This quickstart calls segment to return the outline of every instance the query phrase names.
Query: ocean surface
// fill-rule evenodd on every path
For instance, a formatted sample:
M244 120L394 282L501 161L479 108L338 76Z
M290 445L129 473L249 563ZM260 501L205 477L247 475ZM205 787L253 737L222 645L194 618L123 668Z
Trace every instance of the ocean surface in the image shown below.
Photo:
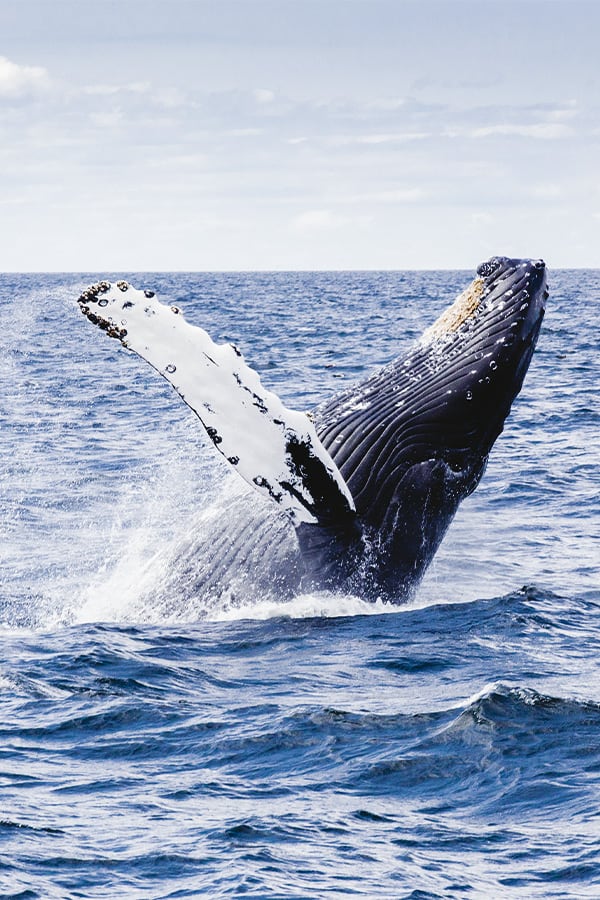
M374 898L599 898L600 890L600 271L549 271L550 298L539 344L523 388L477 491L463 504L413 603L394 608L335 593L303 595L281 604L276 597L206 608L201 597L184 603L157 590L167 564L177 577L177 545L194 533L206 540L232 473L173 390L144 363L88 324L77 308L78 293L93 280L122 277L156 292L219 340L235 342L266 384L294 408L308 409L405 349L471 279L471 272L424 272L0 275L0 896L4 898Z

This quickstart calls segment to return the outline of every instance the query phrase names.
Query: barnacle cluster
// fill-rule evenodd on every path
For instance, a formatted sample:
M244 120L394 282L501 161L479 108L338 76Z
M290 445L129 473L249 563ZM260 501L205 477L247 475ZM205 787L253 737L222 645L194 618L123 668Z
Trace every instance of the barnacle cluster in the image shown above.
M98 301L98 296L107 292L110 290L111 286L110 282L106 281L102 281L88 287L80 296L78 300L80 305Z
M88 287L78 298L78 302L81 310L88 320L106 332L111 337L117 338L123 341L127 334L127 329L118 327L110 318L106 318L89 307L91 303L98 307L106 307L109 303L109 299L103 295L109 292L111 288L111 283L107 281L102 281ZM122 291L127 290L129 286L127 282L119 281L116 286Z

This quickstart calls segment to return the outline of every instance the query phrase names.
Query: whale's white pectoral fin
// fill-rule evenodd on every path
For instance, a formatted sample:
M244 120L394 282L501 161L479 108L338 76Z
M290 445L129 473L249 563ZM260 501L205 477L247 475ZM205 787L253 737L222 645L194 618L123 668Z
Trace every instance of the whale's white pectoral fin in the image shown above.
M264 388L257 373L248 366L237 349L230 344L216 344L202 328L189 324L179 309L159 303L152 292L134 289L126 281L113 284L102 282L89 288L78 298L81 309L88 319L144 359L165 378L200 419L217 449L248 483L277 502L296 525L353 513L354 505L351 494L331 457L322 445L308 416L285 407L277 395Z

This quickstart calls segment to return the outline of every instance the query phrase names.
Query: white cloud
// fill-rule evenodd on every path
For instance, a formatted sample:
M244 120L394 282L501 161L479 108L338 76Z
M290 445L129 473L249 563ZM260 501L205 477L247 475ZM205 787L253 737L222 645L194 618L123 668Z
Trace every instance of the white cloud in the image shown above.
M367 103L367 107L370 109L388 112L395 112L405 106L407 102L405 98L377 98Z
M494 224L495 220L494 216L487 212L473 212L471 215L471 220L473 224L478 225L485 226L489 226Z
M109 129L118 127L122 123L124 118L123 112L120 108L116 108L109 111L99 112L95 112L90 115L90 119L93 125L102 129Z
M150 91L150 82L133 82L124 85L114 84L94 84L85 86L80 90L84 95L95 96L113 96L124 92L128 92L134 94L144 94Z
M309 210L296 216L292 221L292 225L296 229L304 231L321 230L329 230L349 226L364 226L371 223L373 217L365 216L351 216L341 215L328 209L321 209L319 210Z
M530 192L531 196L540 199L552 199L561 197L563 193L560 186L556 183L542 183L538 184L532 185Z
M403 143L422 140L432 136L427 132L397 132L393 133L379 133L352 135L343 135L337 136L331 139L331 143L337 146L360 145L377 145Z
M578 115L579 111L579 106L576 100L572 99L563 106L549 111L546 114L549 120L560 121L567 119L571 119Z
M227 130L222 133L226 136L237 138L244 137L255 137L260 135L263 133L263 129L254 127L250 127L246 128L236 128Z
M405 142L427 138L429 134L425 132L407 132L405 133L375 134L361 136L357 139L358 143L369 144L379 144Z
M50 86L50 80L47 72L43 67L22 65L13 62L4 56L0 56L0 97L15 98L45 90Z
M499 124L472 129L471 136L477 138L483 138L493 136L515 136L547 140L561 139L573 136L574 132L569 126L556 122L545 122L526 125L516 124Z
M207 155L199 153L193 153L169 155L163 152L160 156L148 160L147 164L150 168L159 169L170 169L193 168L197 169L206 165L207 161Z
M273 102L275 98L275 94L273 91L266 89L256 89L253 91L253 95L257 103L262 104L267 104Z
M423 199L427 196L427 192L421 187L411 187L409 188L387 189L358 193L350 195L344 198L345 202L350 203L381 203L398 204L413 203Z
M156 103L166 109L171 109L173 110L183 108L187 103L187 99L183 91L176 88L170 88L169 87L159 89L154 96Z

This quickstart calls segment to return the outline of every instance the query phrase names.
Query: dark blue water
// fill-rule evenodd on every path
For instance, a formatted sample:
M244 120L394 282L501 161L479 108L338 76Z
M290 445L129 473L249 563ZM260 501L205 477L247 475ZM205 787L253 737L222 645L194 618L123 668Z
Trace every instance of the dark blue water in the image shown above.
M159 592L165 568L175 566L177 543L221 514L220 492L230 476L194 418L160 377L84 321L74 301L87 282L106 275L0 275L0 503L0 641L0 896L30 898L326 898L600 897L600 493L598 316L600 312L600 271L551 272L548 312L528 377L478 490L463 505L413 604L396 610L338 594L311 594L280 605L272 597L215 610ZM288 404L305 410L398 353L426 327L471 277L470 273L125 274L136 286L151 287L219 339L232 340Z

